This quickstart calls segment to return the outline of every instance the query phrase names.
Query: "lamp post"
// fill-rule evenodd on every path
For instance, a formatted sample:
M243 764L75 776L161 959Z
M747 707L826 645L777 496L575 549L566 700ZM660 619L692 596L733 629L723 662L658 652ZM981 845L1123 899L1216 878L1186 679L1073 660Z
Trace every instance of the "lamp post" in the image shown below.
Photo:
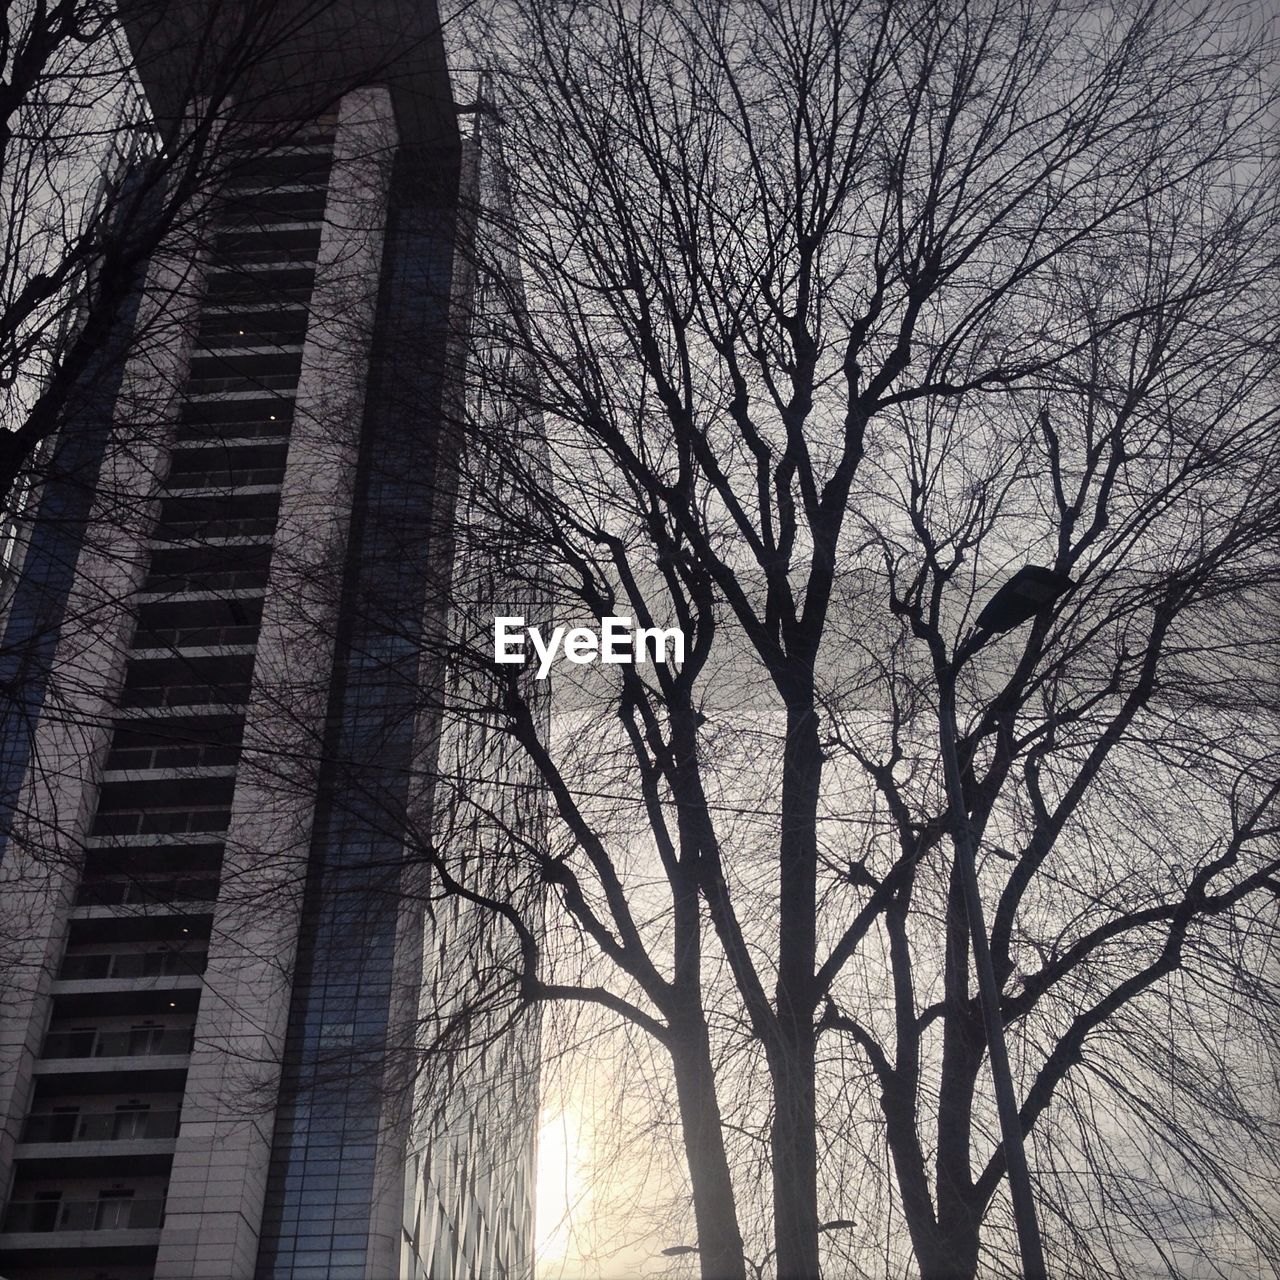
M1000 991L996 981L977 878L975 838L964 798L956 741L955 684L961 665L994 633L1008 631L1037 615L1074 584L1067 576L1029 564L1001 586L979 615L975 634L961 646L951 670L939 682L939 736L956 863L961 880L994 1089L1020 1253L1025 1280L1046 1280L1045 1263L1000 1009Z

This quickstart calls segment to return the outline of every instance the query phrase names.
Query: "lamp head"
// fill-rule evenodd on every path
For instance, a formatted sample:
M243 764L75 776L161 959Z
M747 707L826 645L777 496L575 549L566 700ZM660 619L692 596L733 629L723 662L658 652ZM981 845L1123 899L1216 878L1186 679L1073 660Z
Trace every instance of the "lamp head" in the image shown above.
M1039 613L1076 584L1067 575L1040 566L1026 565L1021 568L997 590L978 616L976 625L979 630L991 633L1001 633L1011 630Z

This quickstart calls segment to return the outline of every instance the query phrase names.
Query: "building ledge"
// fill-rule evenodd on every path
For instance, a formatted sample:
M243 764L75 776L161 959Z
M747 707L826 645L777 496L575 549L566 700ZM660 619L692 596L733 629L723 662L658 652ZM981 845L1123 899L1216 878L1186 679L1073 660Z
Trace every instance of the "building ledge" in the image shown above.
M34 1075L51 1076L89 1074L100 1075L130 1073L150 1073L164 1071L186 1070L190 1061L190 1054L154 1054L147 1055L89 1058L83 1057L77 1058L37 1059L33 1065Z
M261 587L246 587L230 588L218 590L200 590L157 592L139 592L134 598L139 604L150 603L185 603L190 602L262 599L265 595L265 589Z
M233 778L237 776L238 768L236 764L220 765L198 765L158 768L105 770L102 776L102 784L180 781L191 781L204 779ZM144 651L151 657L171 657L176 655L170 651ZM194 651L178 651L181 656L206 656ZM251 654L254 649L250 646L244 651Z
M115 1160L136 1157L150 1157L172 1155L176 1146L176 1138L155 1138L151 1139L133 1139L50 1142L22 1142L15 1145L14 1160L63 1162L85 1159Z
M269 534L244 534L201 537L154 538L148 539L146 545L148 550L180 550L193 549L202 550L210 547L247 548L269 545L274 541ZM222 449L246 446L255 446L264 442L276 446L282 443L279 437L250 437L241 439L219 439L199 442L193 446L183 445L183 447L214 448Z
M144 991L168 991L198 989L203 987L203 977L197 973L178 974L124 978L54 980L51 988L52 994L59 996L101 994Z
M210 658L247 656L255 654L256 644L243 644L213 645L173 645L161 647L141 648L128 650L131 659L142 661L156 661L175 657L192 658Z
M87 849L128 849L143 846L188 845L207 846L224 844L226 832L174 832L170 833L143 833L88 836L84 842Z
M80 905L71 909L68 918L74 920L85 920L150 918L208 916L214 913L216 899L175 899L167 902L145 902L99 903Z
M57 1255L92 1251L94 1264L137 1260L145 1261L145 1251L153 1252L159 1245L161 1231L156 1228L107 1230L26 1232L0 1232L0 1266L29 1261L52 1265L62 1260ZM75 1264L88 1264L89 1258L78 1256L66 1260ZM98 1254L110 1255L99 1260Z
M274 194L296 194L313 193L318 185L314 183L275 183L268 181L261 182L235 182L230 190L237 200L249 195ZM333 145L329 143L310 145L302 154L317 153L322 154ZM275 154L275 152L264 152L262 154Z
M221 436L180 440L174 444L175 451L202 450L216 449L222 451L233 448L280 448L287 445L288 439L287 433L239 437ZM249 539L266 535L244 535L240 537L211 537L197 543L191 540L150 541L149 545L167 546L172 545L235 545L244 543Z
M208 278L231 276L238 277L260 273L264 274L285 270L301 270L314 271L316 264L314 250L306 256L284 256L278 259L247 259L240 261L216 260L209 265ZM255 229L255 234L262 234L267 229ZM321 224L315 224L315 229L319 229Z
M266 157L284 157L314 155L328 155L332 149L332 141L323 140L312 142L288 142L258 149L255 154ZM237 183L233 189L237 195L248 188ZM275 191L277 187L271 186L265 189Z
M208 339L204 339L193 350L193 358L205 361L253 356L271 357L286 356L301 356L305 345L300 342L276 342L270 343L252 342L223 342L216 346L208 345ZM240 334L230 335L238 338Z
M247 300L243 302L221 302L208 299L201 309L203 315L216 315L285 312L306 312L306 304L282 300ZM300 192L310 188L296 187L264 187L263 190L273 192Z
M255 387L247 390L232 390L213 392L190 393L184 396L184 400L193 405L206 403L215 404L230 401L271 401L292 403L296 394L296 388L286 389L276 389ZM186 442L179 442L176 447L183 448L187 447Z
M258 209L250 210L242 203L240 212L245 215L218 220L215 227L216 237L214 252L227 252L226 241L240 238L242 244L247 237L308 236L322 230L324 226L323 217L299 217L301 213L318 212L314 202L311 210ZM310 190L313 199L320 194L319 186ZM226 258L214 258L215 265ZM237 192L237 197L243 201L243 193Z
M164 491L164 497L204 497L223 498L236 495L271 494L280 493L281 484L271 484L177 486L168 486Z

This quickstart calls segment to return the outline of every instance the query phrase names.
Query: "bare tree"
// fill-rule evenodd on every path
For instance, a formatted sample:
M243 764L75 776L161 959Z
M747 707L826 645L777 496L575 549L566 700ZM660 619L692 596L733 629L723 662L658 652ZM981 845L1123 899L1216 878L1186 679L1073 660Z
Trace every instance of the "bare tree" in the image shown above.
M477 237L477 262L491 296L475 317L472 397L458 543L506 548L509 570L565 625L625 614L639 626L683 629L685 661L555 666L549 720L531 711L527 671L494 663L492 588L458 572L449 659L469 690L447 710L457 723L486 721L525 752L555 810L547 840L531 840L455 773L434 779L490 831L488 865L423 836L438 888L488 909L513 937L504 999L581 1002L648 1035L670 1059L689 1183L702 1276L1019 1275L954 839L977 839L982 903L1051 1275L1274 1275L1274 901L1280 882L1277 842L1275 318L1276 161L1261 15L1134 5L617 2L497 6L475 43L492 62L509 190ZM992 591L1028 561L1069 578L1073 588L1008 636L976 622ZM545 921L496 888L494 862L545 884ZM940 762L954 750L963 805L949 805ZM540 429L513 432L497 401Z

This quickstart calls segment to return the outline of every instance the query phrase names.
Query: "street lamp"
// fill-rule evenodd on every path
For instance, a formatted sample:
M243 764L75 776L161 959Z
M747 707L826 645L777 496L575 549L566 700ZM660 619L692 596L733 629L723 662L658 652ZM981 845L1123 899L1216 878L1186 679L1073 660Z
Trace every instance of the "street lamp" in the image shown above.
M977 878L975 840L964 799L962 779L956 745L955 684L960 666L991 634L1005 632L1038 615L1075 584L1065 574L1027 564L1000 587L978 616L975 636L960 649L952 669L940 680L939 713L940 744L955 854L960 873L1007 1170L1025 1280L1046 1280L1044 1257L1000 1010L1000 997L988 941Z

